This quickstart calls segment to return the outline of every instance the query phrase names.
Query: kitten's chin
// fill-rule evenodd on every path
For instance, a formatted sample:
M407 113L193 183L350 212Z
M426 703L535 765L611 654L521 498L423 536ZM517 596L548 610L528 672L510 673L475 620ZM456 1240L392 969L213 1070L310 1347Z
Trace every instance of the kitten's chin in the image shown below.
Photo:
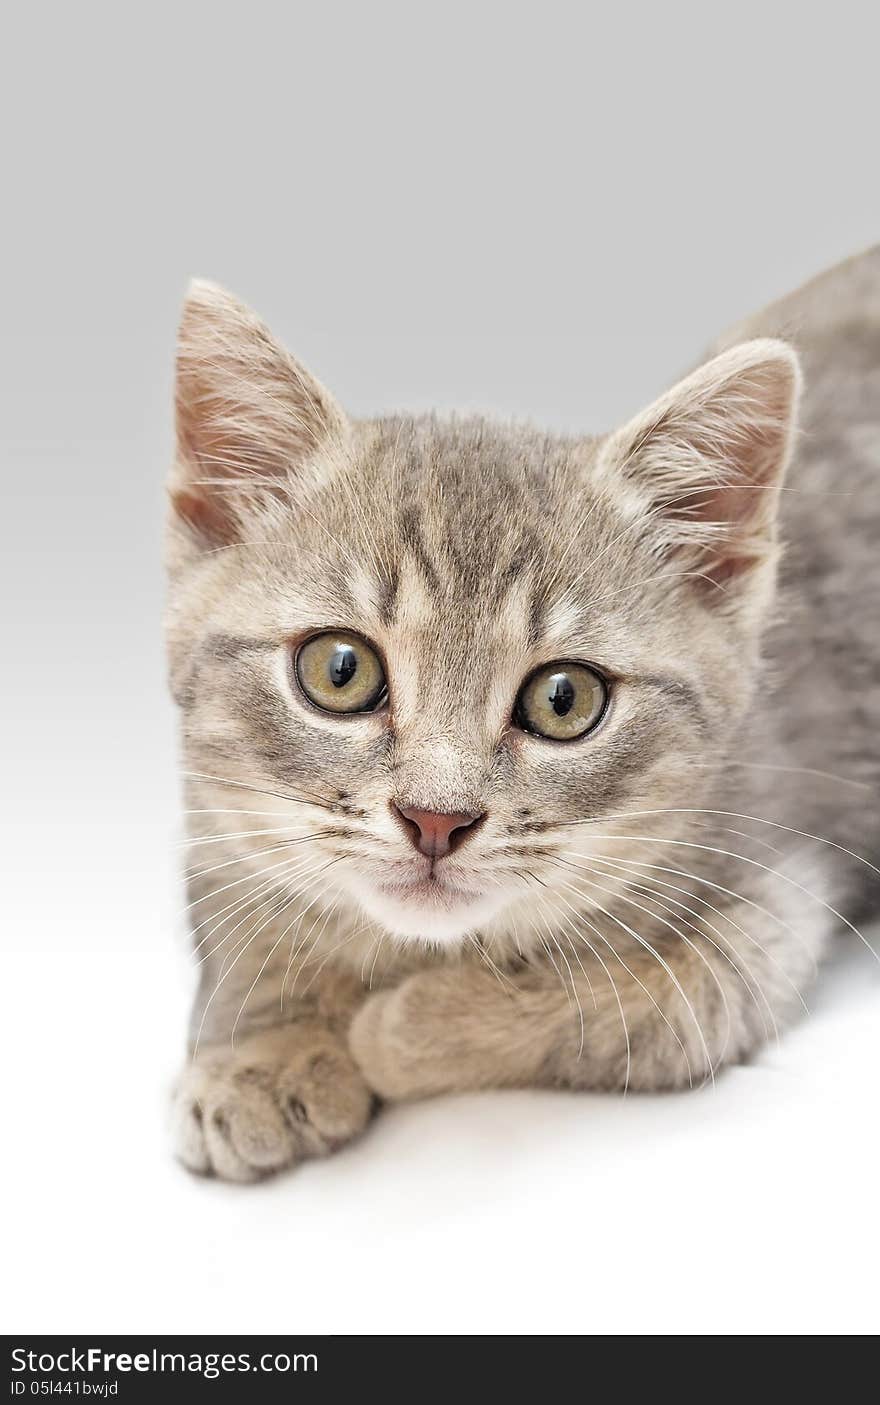
M504 894L499 891L488 894L459 892L428 884L414 885L409 888L365 884L357 894L359 903L370 918L381 925L391 934L406 940L454 944L496 917L505 904Z

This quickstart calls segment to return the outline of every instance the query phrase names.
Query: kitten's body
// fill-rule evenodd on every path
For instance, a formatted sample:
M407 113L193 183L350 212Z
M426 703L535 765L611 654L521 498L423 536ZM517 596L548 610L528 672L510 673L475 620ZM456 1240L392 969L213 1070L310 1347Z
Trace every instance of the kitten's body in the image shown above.
M732 329L715 347L716 351L753 336L781 336L798 348L805 379L800 431L780 510L783 551L775 623L765 641L769 689L758 710L757 725L747 724L733 754L736 760L804 769L722 776L714 804L772 818L822 836L880 863L880 391L880 248L833 269L770 308ZM880 882L865 865L812 844L807 867L822 873L838 901L853 919L878 906Z
M178 1152L190 1167L244 1180L340 1144L366 1124L372 1100L472 1087L539 1084L649 1088L699 1084L723 1062L744 1057L795 1010L841 913L853 920L877 903L877 876L843 850L878 855L880 516L880 251L836 269L728 336L720 347L781 335L798 347L806 373L804 412L780 512L785 552L775 605L772 509L785 459L795 368L778 342L752 343L606 441L574 441L482 422L393 419L354 426L226 295L197 288L184 321L179 401L181 448L175 479L170 630L173 687L184 712L196 937L203 969L188 1066L176 1101ZM386 661L393 706L380 717L337 718L310 712L297 697L288 657L299 635L333 625L374 640ZM529 670L554 659L586 659L614 678L611 712L594 737L563 745L518 733L510 705ZM487 814L479 835L438 865L467 896L408 897L412 856L389 802L440 812ZM684 513L676 493L723 448L723 464ZM739 462L745 487L724 477ZM722 508L735 526L719 532Z

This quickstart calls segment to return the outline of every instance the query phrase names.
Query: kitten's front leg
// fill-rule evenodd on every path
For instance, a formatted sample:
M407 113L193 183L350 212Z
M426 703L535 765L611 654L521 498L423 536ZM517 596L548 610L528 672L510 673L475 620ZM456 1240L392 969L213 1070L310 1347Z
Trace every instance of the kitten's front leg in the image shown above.
M210 1011L197 1046L176 1087L173 1104L173 1133L176 1156L192 1171L238 1182L252 1182L312 1157L328 1154L358 1135L368 1123L375 1101L347 1047L347 1028L361 994L359 983L332 972L315 993L280 1009L278 972L273 971L253 995L254 1007L231 1036L237 1010L246 991L224 992L217 1011ZM194 1026L201 1024L207 995L196 1002Z
M484 969L466 965L425 971L406 977L398 987L370 995L352 1023L349 1042L354 1056L372 1088L386 1100L407 1099L483 1087L524 1086L536 1084L559 1038L560 1012L565 1010L565 1000L553 989L513 987Z
M489 1087L566 1086L575 1088L653 1090L698 1086L723 1064L743 1060L795 1013L829 929L813 910L803 914L798 942L747 907L733 905L731 917L750 936L737 939L731 924L722 940L691 934L687 942L653 932L650 949L618 943L619 956L604 950L602 963L586 954L567 971L540 963L501 979L483 966L469 963L412 975L393 990L371 995L353 1021L350 1037L352 1050L372 1089L388 1100Z

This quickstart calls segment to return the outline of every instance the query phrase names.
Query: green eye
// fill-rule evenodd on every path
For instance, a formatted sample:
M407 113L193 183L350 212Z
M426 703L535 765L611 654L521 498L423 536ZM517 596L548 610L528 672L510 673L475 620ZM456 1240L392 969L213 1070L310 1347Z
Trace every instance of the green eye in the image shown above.
M333 631L312 637L300 648L295 661L296 677L305 696L316 706L327 711L339 713L369 712L376 708L385 697L386 683L384 672L376 652L366 641L355 635L342 631Z
M518 725L526 731L557 741L575 740L584 736L596 726L605 711L609 691L604 680L592 669L580 663L556 663L539 668L525 683L518 697L515 716Z

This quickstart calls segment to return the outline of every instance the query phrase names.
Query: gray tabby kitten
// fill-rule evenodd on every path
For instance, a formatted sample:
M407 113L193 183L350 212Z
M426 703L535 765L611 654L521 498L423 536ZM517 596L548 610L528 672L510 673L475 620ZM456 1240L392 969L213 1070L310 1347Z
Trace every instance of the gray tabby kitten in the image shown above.
M177 384L178 452L171 482L169 640L172 687L181 711L187 805L189 906L201 975L187 1064L175 1095L176 1153L190 1169L246 1182L339 1147L362 1131L379 1101L504 1085L647 1090L703 1085L723 1064L745 1059L796 1013L831 936L876 903L878 872L854 856L878 852L880 249L835 269L725 337L714 356L622 429L599 439L565 437L481 420L396 417L354 423L246 308L216 286L195 283L182 313Z

